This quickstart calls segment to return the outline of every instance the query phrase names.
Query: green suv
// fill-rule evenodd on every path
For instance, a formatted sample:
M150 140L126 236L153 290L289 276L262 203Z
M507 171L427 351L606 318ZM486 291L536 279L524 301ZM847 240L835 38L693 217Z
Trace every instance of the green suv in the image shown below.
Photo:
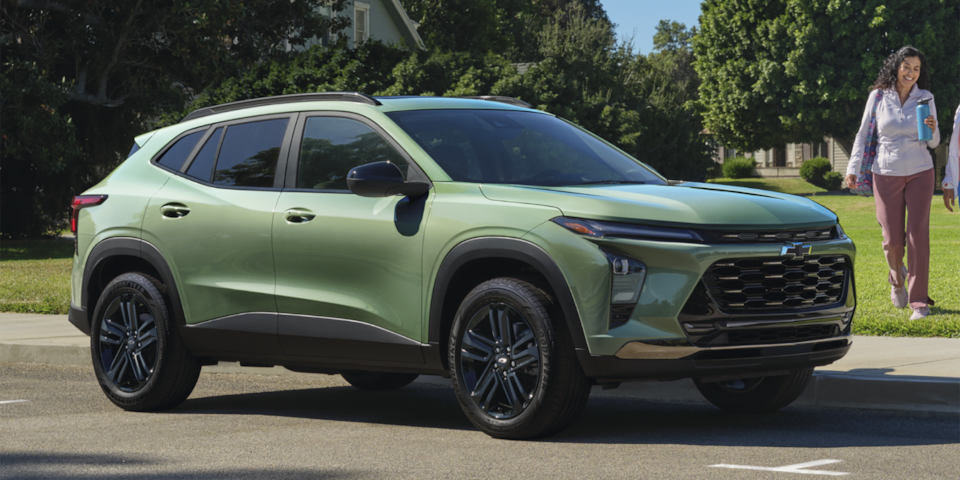
M405 386L421 374L449 377L464 412L477 427L496 438L532 438L552 434L572 423L584 408L592 385L614 388L624 381L691 379L710 402L727 411L756 412L784 408L801 394L816 367L834 362L848 352L855 299L853 268L855 249L833 213L807 198L711 184L673 182L601 139L568 122L511 98L374 97L343 92L277 96L198 109L178 124L138 136L130 156L104 180L73 200L72 227L76 234L70 321L89 336L96 377L109 399L123 409L141 411L173 408L189 397L202 366L224 361L341 376L355 387L377 391Z

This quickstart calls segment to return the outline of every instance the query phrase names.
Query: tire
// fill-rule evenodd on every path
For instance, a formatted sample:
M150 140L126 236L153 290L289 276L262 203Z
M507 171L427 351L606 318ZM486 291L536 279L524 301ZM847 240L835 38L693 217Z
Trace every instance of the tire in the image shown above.
M730 413L758 413L771 412L787 406L797 399L803 392L812 377L813 368L790 371L789 375L780 376L751 378L707 383L694 379L695 386L707 400L719 408Z
M381 391L398 389L408 385L414 381L420 375L414 374L377 372L354 371L352 372L345 372L341 374L344 379L354 387L364 390Z
M590 383L578 363L571 338L563 318L547 294L531 284L514 278L498 278L481 283L465 297L456 315L449 340L448 361L455 393L464 412L475 426L492 437L511 439L529 439L547 436L560 431L576 420L585 407L590 391Z
M141 273L127 273L117 277L108 284L101 295L94 310L91 338L91 353L96 376L106 396L118 407L132 411L154 411L172 408L183 402L192 391L197 381L201 366L186 349L172 321L165 287L158 280Z

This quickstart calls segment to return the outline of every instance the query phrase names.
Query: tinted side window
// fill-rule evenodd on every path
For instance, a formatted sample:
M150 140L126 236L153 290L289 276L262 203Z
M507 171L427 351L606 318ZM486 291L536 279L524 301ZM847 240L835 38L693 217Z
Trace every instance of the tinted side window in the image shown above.
M203 135L206 131L200 131L188 135L181 138L158 159L157 163L177 171L182 167L187 158Z
M280 150L289 119L283 118L228 126L219 153L212 183L227 186L260 187L273 187Z
M192 162L186 173L189 175L204 181L209 182L220 141L222 135L223 127L219 127L214 132Z
M406 179L408 164L398 152L370 127L356 120L336 117L312 117L307 119L304 130L299 160L297 188L327 190L348 190L346 176L352 168L369 163L388 161L397 165Z

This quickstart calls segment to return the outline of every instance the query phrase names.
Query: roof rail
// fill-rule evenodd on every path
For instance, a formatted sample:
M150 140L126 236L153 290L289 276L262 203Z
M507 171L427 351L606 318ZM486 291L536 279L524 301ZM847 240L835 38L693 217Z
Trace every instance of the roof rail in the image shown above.
M531 104L515 98L506 96L464 96L459 98L471 99L475 99L505 103L511 105L528 108L534 108Z
M376 106L383 105L378 100L366 94L355 92L323 92L315 93L292 94L245 100L202 108L195 110L182 119L180 123L215 114L253 107L291 103L318 101L341 101L361 103Z

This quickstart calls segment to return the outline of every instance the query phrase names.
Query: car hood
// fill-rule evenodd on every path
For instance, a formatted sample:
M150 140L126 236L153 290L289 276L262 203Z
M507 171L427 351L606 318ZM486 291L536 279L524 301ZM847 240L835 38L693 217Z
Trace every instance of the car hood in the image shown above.
M551 206L562 210L563 216L653 225L710 228L756 228L760 227L797 228L832 225L837 222L837 216L828 209L804 197L747 188L701 183L685 183L674 185L661 185L615 184L551 187L504 185L481 185L482 193L490 200Z

